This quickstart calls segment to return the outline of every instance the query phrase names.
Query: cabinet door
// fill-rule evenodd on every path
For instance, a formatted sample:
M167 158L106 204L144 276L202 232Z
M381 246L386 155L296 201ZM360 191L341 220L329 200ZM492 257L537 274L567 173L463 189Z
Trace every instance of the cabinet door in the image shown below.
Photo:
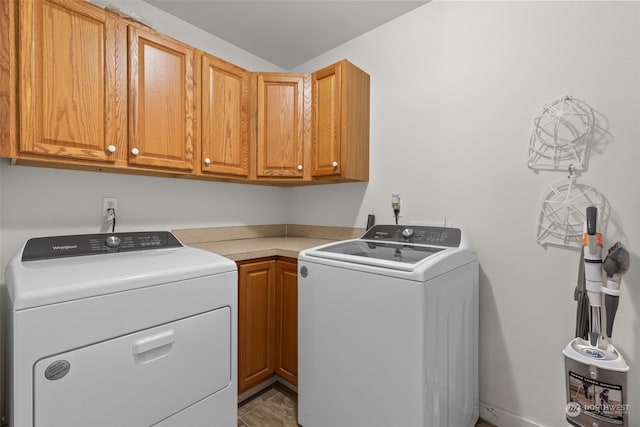
M16 66L18 62L17 55L16 34L17 18L16 9L17 3L12 1L0 0L0 28L2 28L2 35L0 39L0 157L16 157L18 152L17 139L17 119L18 115L17 108L17 77Z
M298 341L297 337L298 331L297 327L298 321L297 274L297 264L295 260L291 261L286 261L278 260L276 267L276 373L283 378L292 384L297 386L298 360Z
M250 73L239 67L208 55L203 55L201 63L201 150L202 172L229 175L248 176L249 170L249 86Z
M129 163L135 165L191 171L193 167L195 140L194 58L194 49L184 44L152 32L131 25L129 30L130 56L130 133L129 146L130 150Z
M326 177L354 181L367 181L369 174L369 108L370 78L368 74L344 60L313 73L313 84L312 157L313 168L312 175L319 178Z
M270 377L274 371L275 311L275 260L264 261L239 264L238 272L239 282L239 304L238 370L238 380L239 392L243 392Z
M334 64L313 74L313 176L339 175L341 164L341 115L342 111L341 98L341 64Z
M20 151L26 153L75 159L110 162L125 158L126 136L126 25L113 19L103 10L88 3L62 0L19 1L19 21L20 29L19 44Z
M302 178L304 174L305 122L305 87L305 79L304 75L271 73L263 73L258 75L257 159L257 176L275 178Z

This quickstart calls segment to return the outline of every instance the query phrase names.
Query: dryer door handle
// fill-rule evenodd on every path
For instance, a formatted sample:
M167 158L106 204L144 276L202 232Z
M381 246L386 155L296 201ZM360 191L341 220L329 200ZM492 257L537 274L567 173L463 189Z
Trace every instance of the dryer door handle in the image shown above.
M133 355L136 360L141 363L145 363L162 357L167 354L171 346L175 341L174 330L168 330L153 335L136 340L133 344Z

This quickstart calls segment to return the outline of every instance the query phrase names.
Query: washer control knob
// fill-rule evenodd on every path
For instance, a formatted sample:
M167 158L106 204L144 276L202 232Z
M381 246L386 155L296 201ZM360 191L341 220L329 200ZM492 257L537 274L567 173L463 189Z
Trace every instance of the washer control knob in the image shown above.
M402 236L406 239L407 239L411 238L414 234L414 230L411 228L405 228L402 232Z
M121 239L119 237L115 236L107 236L105 240L105 245L108 247L112 248L116 248L120 245L121 241Z

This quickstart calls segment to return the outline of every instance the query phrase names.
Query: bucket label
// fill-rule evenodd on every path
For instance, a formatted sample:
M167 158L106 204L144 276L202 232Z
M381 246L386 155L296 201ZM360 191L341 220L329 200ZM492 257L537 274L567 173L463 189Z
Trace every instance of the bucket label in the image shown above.
M602 351L595 348L587 347L581 350L587 356L594 359L598 359L603 360L601 359L606 359L606 354Z
M577 410L595 419L618 425L623 425L623 414L627 413L628 405L623 402L623 390L621 385L612 384L599 381L569 371L570 402L567 406L567 415L573 417L578 415Z

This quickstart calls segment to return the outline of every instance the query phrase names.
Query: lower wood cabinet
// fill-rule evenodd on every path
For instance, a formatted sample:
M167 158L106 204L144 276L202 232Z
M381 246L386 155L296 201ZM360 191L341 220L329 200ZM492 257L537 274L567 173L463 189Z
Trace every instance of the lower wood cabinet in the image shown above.
M238 262L238 276L239 280L238 299L239 314L238 325L238 393L244 392L277 374L293 385L297 385L297 260L290 258L264 258L260 259Z
M277 260L276 265L276 335L275 373L292 384L297 386L298 358L298 330L297 326L298 312L297 275L297 260Z
M243 392L260 383L273 375L274 369L275 317L275 261L269 260L260 262L238 263L239 288L238 293L238 393Z

